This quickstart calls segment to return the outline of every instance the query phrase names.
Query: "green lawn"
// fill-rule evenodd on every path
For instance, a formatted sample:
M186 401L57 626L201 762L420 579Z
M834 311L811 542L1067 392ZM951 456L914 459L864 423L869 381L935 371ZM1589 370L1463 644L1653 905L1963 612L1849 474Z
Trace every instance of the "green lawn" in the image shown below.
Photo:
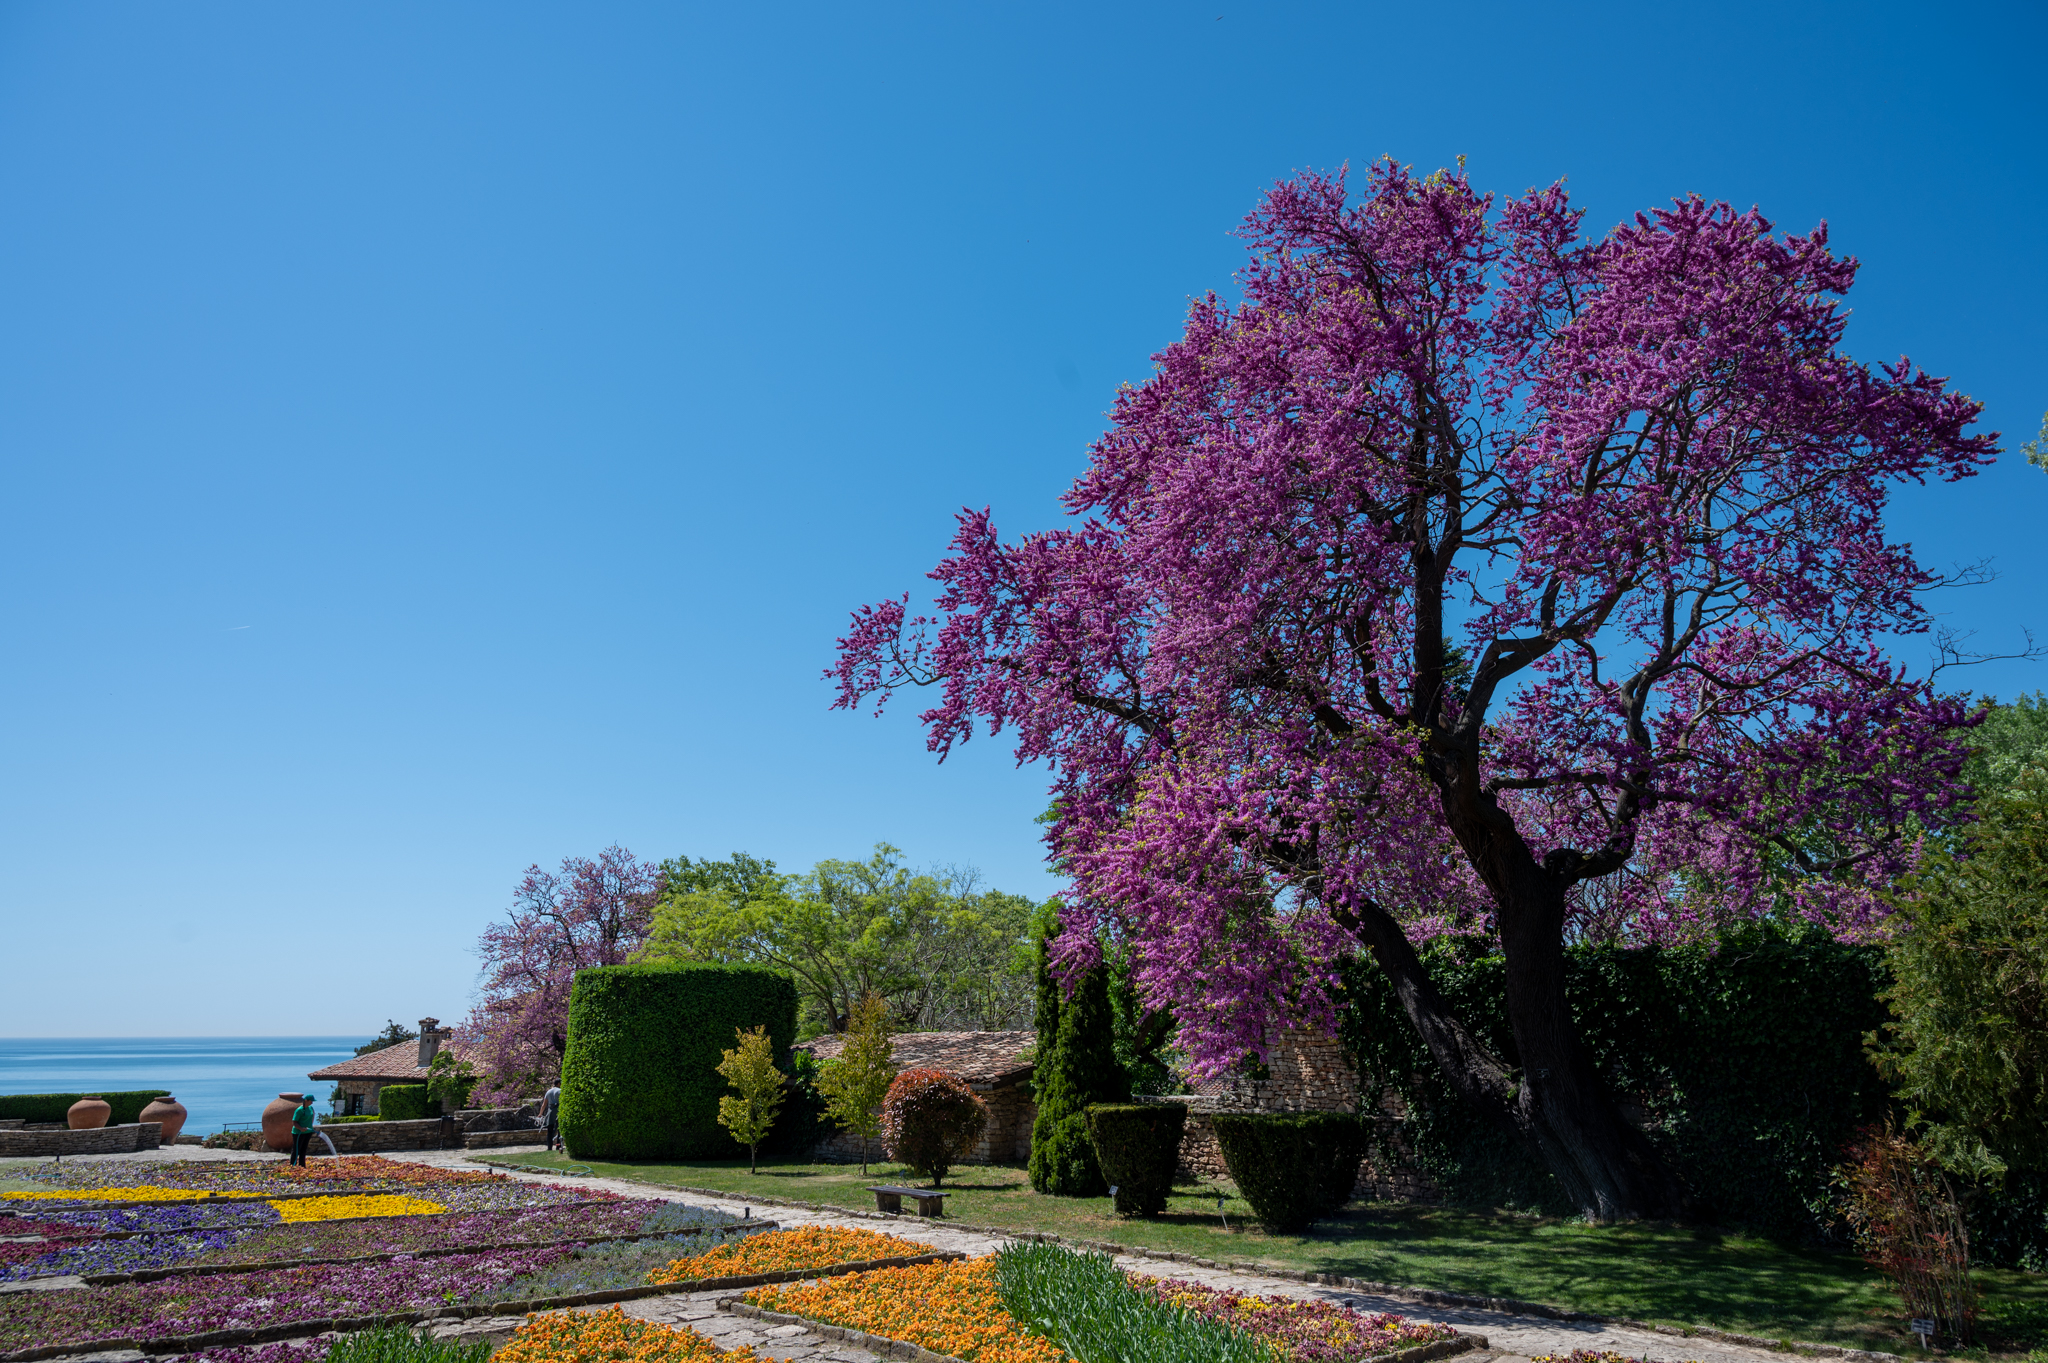
M1249 1210L1228 1185L1177 1189L1166 1213L1153 1220L1120 1220L1107 1199L1051 1198L1032 1193L1021 1167L969 1165L948 1179L948 1217L972 1224L1047 1231L1205 1257L1334 1272L1377 1281L1549 1303L1560 1307L1680 1325L1703 1324L1759 1335L1914 1353L1895 1299L1881 1278L1850 1254L1785 1246L1761 1237L1660 1224L1589 1226L1582 1222L1393 1204L1358 1204L1304 1236L1270 1236L1249 1223ZM530 1154L507 1161L542 1168L579 1167L610 1177L873 1210L866 1184L909 1180L902 1166L875 1163L864 1179L855 1165L766 1165L750 1176L743 1161L672 1164L573 1162L560 1155ZM2048 1344L2048 1276L1982 1269L1987 1338L2001 1355Z

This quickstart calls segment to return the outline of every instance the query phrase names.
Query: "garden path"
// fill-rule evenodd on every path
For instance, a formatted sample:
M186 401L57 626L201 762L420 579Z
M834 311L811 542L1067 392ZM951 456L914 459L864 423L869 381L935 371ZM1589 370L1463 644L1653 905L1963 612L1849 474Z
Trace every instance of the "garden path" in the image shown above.
M1698 1338L1683 1338L1589 1321L1562 1321L1483 1310L1448 1307L1224 1269L1211 1269L1139 1255L1118 1258L1126 1269L1162 1277L1176 1277L1243 1292L1332 1300L1364 1311L1396 1313L1412 1319L1448 1322L1463 1331L1485 1335L1492 1352L1465 1356L1470 1363L1521 1363L1540 1354L1565 1354L1575 1349L1609 1351L1660 1363L1786 1363L1794 1355ZM911 1219L868 1214L853 1218L841 1213L778 1205L763 1210L785 1226L822 1225L873 1227L877 1220L893 1222L890 1232L944 1249L975 1255L994 1252L1007 1238L965 1228L956 1230ZM624 1180L590 1178L589 1183L633 1196L670 1198L740 1212L743 1202ZM451 1167L472 1167L465 1152L392 1152L388 1157ZM667 1321L671 1317L653 1315L680 1299L664 1297L626 1304L629 1313ZM821 1352L805 1354L775 1352L776 1357L831 1359L868 1357L858 1351L823 1352L823 1341L812 1337ZM498 1165L495 1171L543 1181L559 1181L559 1174L530 1174ZM711 1336L729 1347L755 1340L735 1333ZM711 1325L690 1317L691 1326L711 1335ZM758 1330L751 1322L731 1321Z

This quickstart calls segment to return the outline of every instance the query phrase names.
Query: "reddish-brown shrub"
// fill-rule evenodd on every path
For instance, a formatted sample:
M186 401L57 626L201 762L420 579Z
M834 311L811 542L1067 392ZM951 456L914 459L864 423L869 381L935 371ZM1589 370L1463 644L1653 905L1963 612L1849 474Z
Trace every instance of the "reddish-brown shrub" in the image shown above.
M1977 1302L1969 1275L1967 1234L1956 1198L1942 1173L1922 1149L1887 1125L1884 1129L1865 1127L1849 1152L1849 1161L1837 1173L1837 1183L1847 1192L1845 1214L1865 1259L1891 1278L1909 1315L1936 1320L1938 1331L1966 1345L1971 1339Z
M987 1126L988 1108L963 1080L941 1070L926 1068L903 1071L891 1084L882 1103L882 1131L887 1148L914 1173L931 1177L934 1186L941 1185L944 1173L973 1147Z

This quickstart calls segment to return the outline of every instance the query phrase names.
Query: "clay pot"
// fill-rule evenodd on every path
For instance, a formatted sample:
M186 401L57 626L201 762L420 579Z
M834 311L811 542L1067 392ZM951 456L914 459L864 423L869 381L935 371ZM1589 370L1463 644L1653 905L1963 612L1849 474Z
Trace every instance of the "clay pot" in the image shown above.
M67 1110L67 1126L74 1130L105 1128L111 1115L111 1105L100 1096L87 1096L81 1098Z
M266 1105L261 1118L263 1135L270 1150L281 1153L290 1153L292 1146L292 1113L299 1104L302 1095L294 1092L279 1093L277 1098Z
M168 1095L153 1100L142 1109L137 1121L145 1123L154 1122L161 1123L160 1144L167 1146L175 1144L178 1136L188 1116L188 1110L173 1097Z

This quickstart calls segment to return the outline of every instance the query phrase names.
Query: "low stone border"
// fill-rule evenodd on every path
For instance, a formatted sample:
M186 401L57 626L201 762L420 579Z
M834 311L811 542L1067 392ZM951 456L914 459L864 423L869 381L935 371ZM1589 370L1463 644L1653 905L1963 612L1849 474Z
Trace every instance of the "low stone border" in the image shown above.
M883 1357L898 1357L917 1363L966 1363L956 1357L935 1353L913 1343L831 1324L798 1315L766 1310L732 1297L718 1300L719 1310L772 1324L801 1326L826 1338L841 1341ZM1422 1363L1491 1347L1485 1337L1457 1332L1456 1337L1371 1357L1366 1363Z
M262 1344L329 1333L365 1331L385 1326L407 1326L432 1320L521 1315L537 1312L634 1300L646 1297L752 1287L836 1276L878 1269L958 1260L967 1257L956 1251L936 1251L930 1254L848 1262L824 1267L656 1284L552 1297L458 1305L427 1310L344 1318L317 1318L255 1328L151 1338L117 1337L40 1346L0 1354L0 1363L25 1363L71 1355L130 1350L152 1355L177 1354L218 1347Z
M924 1217L909 1213L885 1213L761 1195L738 1194L725 1190L626 1179L618 1180L724 1200L901 1223L906 1221L1007 1239L1061 1244L1123 1257L1154 1259L1223 1271L1236 1271L1425 1303L1564 1321L1613 1325L1681 1338L1697 1337L1762 1350L1850 1360L1854 1363L1907 1363L1900 1355L1817 1343L1752 1336L1705 1326L1678 1327L1558 1308L1546 1304L1423 1289L1243 1261L1216 1261L1178 1253L1005 1227L969 1225L955 1220ZM468 1161L537 1175L547 1172L536 1167L491 1161Z
M665 1239L717 1229L772 1230L779 1227L776 1221L753 1218L719 1225L687 1227L669 1231L567 1239L543 1242L512 1242L389 1252L333 1258L175 1266L122 1273L83 1275L85 1285L96 1287L173 1278L263 1272L310 1266L383 1262L399 1257L426 1258L485 1253L503 1249L529 1250L546 1248ZM33 1282L34 1277L12 1281Z

